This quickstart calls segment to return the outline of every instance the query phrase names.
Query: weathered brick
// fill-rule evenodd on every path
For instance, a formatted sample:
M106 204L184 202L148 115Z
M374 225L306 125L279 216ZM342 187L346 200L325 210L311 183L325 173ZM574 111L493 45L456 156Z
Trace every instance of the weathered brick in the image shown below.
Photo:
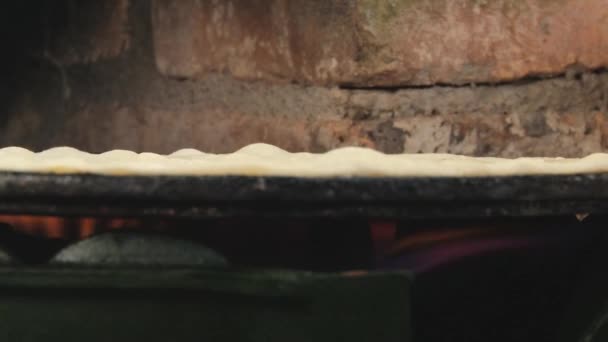
M60 65L66 65L95 62L100 59L116 57L129 47L130 41L128 19L129 0L82 1L68 0L61 0L52 2L53 10L46 13L49 26L43 28L49 30L45 33L48 37L44 53L45 57Z
M354 64L348 61L357 51L356 37L352 33L353 20L350 16L353 7L349 1L290 1L280 0L258 1L162 1L153 1L152 15L157 67L162 73L175 77L193 77L200 76L209 71L228 71L239 77L251 79L260 78L313 80L333 79L339 74L351 74Z
M501 0L489 1L467 0L314 0L310 1L278 0L259 1L237 0L211 1L184 0L179 2L168 0L153 0L152 14L156 61L159 70L165 75L183 78L198 78L211 71L229 72L238 78L291 81L324 85L379 86L480 83L506 81L528 76L562 73L571 68L593 69L608 66L608 3L604 0Z
M352 30L359 19L347 14L368 3L363 1L325 2L325 17L315 17L313 28L302 23L309 23L307 11L318 11L321 2L227 0L190 2L154 2L155 24L181 28L175 37L168 37L162 48L156 36L156 50L176 53L165 64L175 76L206 75L190 81L175 80L157 72L150 44L152 40L148 17L138 15L150 12L150 1L130 0L131 50L120 57L84 65L70 65L70 58L64 60L60 73L52 65L31 68L28 62L21 65L11 73L19 76L4 94L5 113L0 121L0 146L19 145L37 150L63 144L93 152L118 148L167 153L181 148L197 148L208 152L231 152L251 143L266 142L291 151L321 152L343 146L365 146L386 152L445 152L480 156L580 156L608 149L608 72L600 71L497 85L352 89L347 87L306 86L299 84L242 81L224 72L207 73L211 65L204 54L189 54L188 51L218 50L214 62L225 61L225 68L217 71L234 71L230 68L246 56L199 40L182 22L200 24L203 8L240 3L263 6L258 12L239 12L235 6L207 19L222 22L223 17L247 18L252 24L230 26L229 30L249 30L261 36L267 28L287 22L291 39L285 51L285 64L245 64L239 77L246 77L253 66L273 71L259 76L290 80L289 73L298 72L312 81L316 69L312 61L332 57L332 51L343 51L341 59L352 56L350 31L334 32L331 28L334 20L343 20L339 27ZM364 70L375 57L393 51L381 44L378 49L355 50L357 58L343 73L324 73L323 82L365 74L348 73L353 70ZM355 28L369 33L356 37L357 42L385 36L369 28ZM257 47L253 50L270 63L278 52ZM73 28L54 38L61 41L76 41ZM192 69L178 63L185 53L196 61ZM97 5L86 2L82 8L84 17L93 15ZM267 12L285 13L279 21L263 21ZM439 6L441 0L420 2L411 0L411 6ZM551 1L554 11L573 3L567 0ZM338 44L317 48L317 39ZM199 7L183 12L182 3L189 3ZM267 47L283 41L271 35ZM208 35L214 39L226 38L214 31ZM297 9L304 9L301 17L293 16ZM175 51L169 38L178 39ZM395 68L407 59L395 59ZM388 78L399 74L396 72L381 74ZM525 2L528 7L542 2ZM90 33L83 27L84 38ZM61 5L75 0L62 0Z

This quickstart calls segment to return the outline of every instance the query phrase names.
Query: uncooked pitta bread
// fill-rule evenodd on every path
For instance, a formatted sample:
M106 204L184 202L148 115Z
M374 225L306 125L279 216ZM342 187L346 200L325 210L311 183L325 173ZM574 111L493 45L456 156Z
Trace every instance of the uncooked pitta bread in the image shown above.
M608 172L608 154L593 154L583 158L528 158L508 159L484 157L473 157L445 154L384 154L370 149L355 147L339 148L323 154L301 153L290 153L274 146L265 144L252 144L230 154L211 154L192 149L185 149L166 155L118 150L97 154L93 154L66 147L57 147L37 153L18 147L0 148L0 171L9 171L47 173L88 173L112 175L230 175L263 176L328 177L349 177L353 176L372 177L457 177L498 176L552 174L575 174Z

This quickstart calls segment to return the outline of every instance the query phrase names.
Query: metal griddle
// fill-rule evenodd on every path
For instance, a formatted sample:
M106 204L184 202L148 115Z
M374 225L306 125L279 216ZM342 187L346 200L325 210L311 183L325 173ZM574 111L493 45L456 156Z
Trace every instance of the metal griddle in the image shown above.
M211 218L249 216L288 217L360 217L417 218L561 215L566 214L608 212L608 174L495 177L461 178L307 178L281 177L205 176L111 176L87 174L75 174L67 175L0 172L0 212L14 214L181 217L188 218Z

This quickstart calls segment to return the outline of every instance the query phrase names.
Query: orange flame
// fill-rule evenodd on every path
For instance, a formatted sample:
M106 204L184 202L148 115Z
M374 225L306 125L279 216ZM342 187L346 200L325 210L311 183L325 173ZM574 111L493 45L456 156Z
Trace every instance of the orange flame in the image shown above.
M25 215L0 215L0 223L6 223L16 230L27 234L51 238L63 238L67 236L79 238L85 238L97 232L118 229L134 229L142 227L142 220L131 218L114 218L108 219L104 218L82 217L35 216Z

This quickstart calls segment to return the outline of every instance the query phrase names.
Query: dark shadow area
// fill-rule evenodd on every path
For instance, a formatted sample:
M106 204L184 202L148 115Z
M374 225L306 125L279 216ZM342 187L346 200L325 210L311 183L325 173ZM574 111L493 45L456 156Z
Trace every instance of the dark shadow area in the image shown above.
M133 232L154 232L198 242L224 255L235 269L282 269L327 272L358 270L410 271L414 273L412 317L416 341L558 341L574 341L597 320L608 299L603 263L606 258L605 246L607 217L593 215L581 222L573 217L463 220L411 220L395 222L394 244L401 244L399 248L378 249L372 225L364 220L329 220L251 219L142 221L140 227L130 227ZM38 262L72 241L77 241L78 233L68 232L79 228L75 220L65 231L66 239L54 239L44 243L44 239L5 234L5 240L21 259ZM107 231L112 219L103 219L95 229L96 234Z
M24 77L30 72L32 67L42 64L41 57L44 50L46 36L45 32L46 20L53 1L47 1L24 0L25 1L4 1L0 7L0 38L3 43L3 52L0 56L0 72L2 76L0 83L0 128L6 121L6 115L13 107L15 98L21 93Z

